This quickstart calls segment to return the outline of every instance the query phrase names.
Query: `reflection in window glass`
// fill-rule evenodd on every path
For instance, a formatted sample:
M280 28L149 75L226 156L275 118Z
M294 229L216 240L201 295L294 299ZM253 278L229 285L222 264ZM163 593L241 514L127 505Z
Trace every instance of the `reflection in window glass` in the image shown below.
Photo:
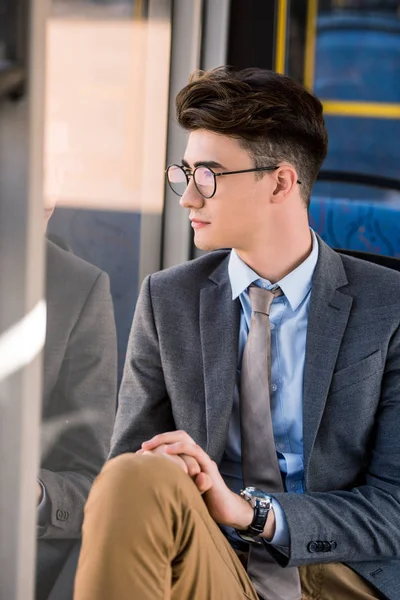
M164 153L165 124L162 132L159 128L160 120L166 119L169 43L169 23L159 18L152 22L150 31L146 17L149 2L94 0L84 2L56 0L48 26L47 95L45 186L45 203L49 215L58 204L48 227L49 233L63 239L74 253L103 269L110 275L118 330L119 356L119 370L121 374L129 330L138 289L141 212L159 214L162 208ZM148 67L161 57L157 75L149 82ZM151 151L144 152L146 131L154 142ZM158 7L169 4L157 1Z
M86 0L54 0L47 28L44 216L47 229L47 332L44 359L42 449L41 468L38 475L38 529L37 600L59 599L57 585L70 585L71 591L62 590L62 598L71 598L84 506L91 484L107 457L115 413L118 380L121 376L127 342L139 286L140 253L144 245L140 227L151 218L161 220L164 188L170 45L170 2L166 0ZM148 247L159 258L160 240L154 239Z

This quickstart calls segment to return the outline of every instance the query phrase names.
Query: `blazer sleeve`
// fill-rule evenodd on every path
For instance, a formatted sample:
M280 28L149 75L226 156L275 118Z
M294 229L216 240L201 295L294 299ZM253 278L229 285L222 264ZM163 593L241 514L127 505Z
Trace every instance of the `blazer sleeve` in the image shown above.
M110 458L123 453L137 451L141 446L142 442L147 440L159 433L176 429L166 388L161 361L159 343L153 311L151 296L151 275L144 280L137 303L129 340L123 378L120 389L117 415L111 447Z
M279 502L285 514L290 536L289 557L285 556L269 545L267 549L282 566L296 566L307 564L330 562L360 563L368 561L391 559L398 559L400 552L400 437L398 428L400 421L400 332L398 328L390 342L382 381L380 402L376 416L373 444L368 450L370 458L363 484L345 491L311 492L300 494L282 493L273 495ZM316 541L330 541L330 552L315 552Z
M50 419L43 423L44 452L39 478L45 487L49 508L49 518L45 525L38 525L38 538L50 539L80 537L84 505L94 479L99 472L107 456L115 416L117 387L117 352L115 323L108 276L102 271L94 283L70 336L58 379L51 398L53 410Z

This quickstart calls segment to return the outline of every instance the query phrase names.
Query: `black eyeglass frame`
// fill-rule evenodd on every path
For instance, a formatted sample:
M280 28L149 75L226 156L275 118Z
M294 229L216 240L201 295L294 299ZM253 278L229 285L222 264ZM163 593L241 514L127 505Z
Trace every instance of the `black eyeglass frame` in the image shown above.
M180 197L182 197L186 191L187 187L182 194L180 194L173 188L168 176L169 169L172 167L176 167L180 169L184 174L187 182L187 186L189 185L189 177L193 177L194 183L197 190L201 196L207 199L211 198L215 195L217 186L216 181L216 177L226 175L246 173L252 172L273 171L277 170L280 166L272 166L252 168L250 169L232 171L217 173L214 172L213 169L205 165L198 165L189 176L188 171L183 165L172 164L167 167L165 172L169 186L174 193ZM214 186L213 193L209 196L205 196L201 191L197 185L195 177L195 172L200 168L205 168L209 170L213 175L214 181ZM301 185L301 181L297 180L297 184Z

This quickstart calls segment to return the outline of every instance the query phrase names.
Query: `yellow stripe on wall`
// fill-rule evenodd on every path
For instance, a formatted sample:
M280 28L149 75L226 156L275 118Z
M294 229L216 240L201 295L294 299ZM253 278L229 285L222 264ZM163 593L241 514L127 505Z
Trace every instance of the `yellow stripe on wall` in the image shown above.
M276 72L284 74L285 73L286 53L286 41L287 19L287 0L278 0L277 30L276 37L276 46L275 69Z
M390 103L356 102L358 101L347 101L325 100L321 99L324 109L324 114L329 115L377 118L400 119L400 104Z
M316 32L318 9L318 0L308 0L307 9L306 40L304 70L304 85L312 91L314 85L315 65L316 39Z

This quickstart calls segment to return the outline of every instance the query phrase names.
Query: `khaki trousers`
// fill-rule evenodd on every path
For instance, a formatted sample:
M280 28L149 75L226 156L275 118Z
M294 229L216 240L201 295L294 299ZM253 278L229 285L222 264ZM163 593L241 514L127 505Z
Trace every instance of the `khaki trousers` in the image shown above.
M192 480L175 464L162 456L124 454L108 462L94 484L87 503L83 528L83 541L75 584L74 600L259 600L242 564L210 515ZM379 597L354 573L342 565L309 565L300 569L303 591L302 600L369 600Z

